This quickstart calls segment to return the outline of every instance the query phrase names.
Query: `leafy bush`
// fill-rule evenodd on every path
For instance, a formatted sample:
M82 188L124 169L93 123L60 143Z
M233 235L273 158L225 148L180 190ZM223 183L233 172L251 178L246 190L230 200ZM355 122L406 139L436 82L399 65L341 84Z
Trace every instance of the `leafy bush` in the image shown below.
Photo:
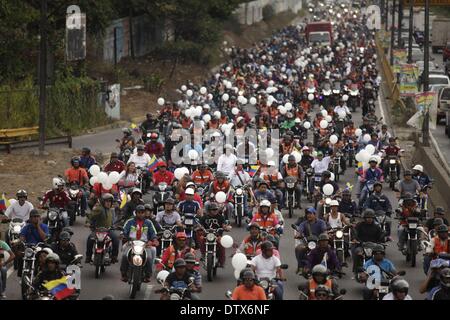
M149 76L144 78L143 80L145 89L150 92L155 93L155 92L159 92L161 88L165 81L164 77L163 79L159 74L153 74Z
M262 14L263 12L263 20L266 21L270 20L275 14L275 11L271 4L269 4L263 7L263 9Z

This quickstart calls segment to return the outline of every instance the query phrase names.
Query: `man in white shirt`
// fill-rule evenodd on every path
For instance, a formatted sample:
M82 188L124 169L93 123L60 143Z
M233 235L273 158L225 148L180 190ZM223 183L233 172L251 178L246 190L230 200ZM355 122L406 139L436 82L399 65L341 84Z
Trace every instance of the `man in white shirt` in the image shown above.
M344 112L347 115L351 115L351 113L347 105L345 104L341 105L343 106L339 105L334 108L334 112L339 115L340 112Z
M243 168L243 161L239 159L238 159L236 163L236 168L230 175L230 180L231 186L235 189L240 186L244 186L248 185L251 186L251 184L252 180L250 176ZM248 194L244 190L243 196L244 208L245 214L249 214L247 203L248 199Z
M129 159L127 163L131 163L131 162L135 163L136 168L140 167L141 168L146 168L151 160L151 158L149 154L145 153L143 145L138 145L137 148L137 154L132 154ZM147 188L148 185L149 187L150 181L150 176L148 171L143 169L142 174L143 184L142 188L142 192L145 193Z
M281 279L277 281L277 286L274 291L274 296L276 300L283 300L283 283L280 281L284 281L285 279L282 272L280 260L277 257L273 256L273 252L274 246L270 241L266 241L261 244L261 253L253 258L250 263L253 270L259 279L266 278L272 279L275 278Z
M321 152L317 152L317 158L313 160L313 161L311 164L311 168L313 168L315 174L321 175L324 171L328 170L328 167L331 159L330 156L323 157L323 153Z
M18 200L19 201L15 201L6 209L5 213L5 217L0 217L0 221L7 218L12 220L13 219L17 218L21 219L25 222L29 220L29 216L30 212L35 207L28 201L27 200L27 192L24 190L19 190L16 195Z
M217 171L219 171L223 172L229 177L231 176L230 175L234 170L237 159L233 152L233 148L230 144L226 144L228 145L225 145L225 154L223 154L218 158Z

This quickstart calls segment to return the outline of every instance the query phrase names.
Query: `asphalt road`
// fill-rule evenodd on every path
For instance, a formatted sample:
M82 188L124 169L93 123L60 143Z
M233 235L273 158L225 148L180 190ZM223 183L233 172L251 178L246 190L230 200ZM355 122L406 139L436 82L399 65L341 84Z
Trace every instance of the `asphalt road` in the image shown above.
M119 263L106 268L106 272L98 280L94 276L94 267L90 265L83 265L82 274L80 299L87 299L91 300L100 299L106 295L111 294L117 299L128 299L128 285L120 281ZM285 230L280 243L281 262L289 265L289 269L285 271L286 278L284 299L298 299L297 286L306 279L295 274L296 268L296 261L294 253L294 245L293 230L289 227L298 217L301 213L297 210L293 219L287 219L287 212L282 212L285 216ZM393 221L393 232L394 242L389 243L387 250L387 258L391 259L399 271L404 269L407 273L406 278L411 287L410 293L414 299L423 299L418 290L420 284L425 277L421 267L421 253L419 253L417 266L413 269L406 265L404 256L397 250L396 241L396 228L397 222ZM206 274L204 270L200 271L204 277L202 299L225 299L225 291L234 289L235 280L230 257L233 253L233 249L227 249L227 261L224 269L219 269L216 277L212 283L206 282ZM101 150L109 153L114 146L114 140L121 130L111 130L98 134L77 138L77 144L90 146L92 150ZM341 288L347 289L346 299L361 300L363 285L356 282L348 268L343 268L347 274L337 282ZM86 239L89 233L89 229L85 228L82 219L78 218L73 228L75 234L72 239L81 254L85 254ZM15 272L10 274L7 285L7 299L20 299L20 289L19 280ZM143 285L136 299L159 299L159 296L152 292L159 286L153 278L151 283ZM234 226L230 234L236 243L240 243L247 234L244 227L238 228ZM339 184L342 186L349 182L355 186L354 191L357 185L354 170L348 169ZM384 186L389 198L395 209L397 205L394 193ZM360 109L353 116L357 123L361 121ZM151 197L146 195L145 200L150 201ZM347 262L351 267L351 259ZM303 203L304 208L308 205Z

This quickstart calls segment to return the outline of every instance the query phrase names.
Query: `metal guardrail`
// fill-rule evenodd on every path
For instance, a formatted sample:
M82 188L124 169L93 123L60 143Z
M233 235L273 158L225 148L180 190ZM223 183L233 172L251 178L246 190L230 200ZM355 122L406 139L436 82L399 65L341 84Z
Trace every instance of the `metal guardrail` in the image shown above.
M14 149L26 148L39 146L39 140L29 140L25 141L15 141L8 144L2 145L0 145L0 150L5 150L9 153ZM63 137L47 138L46 137L45 145L67 144L69 148L72 148L72 136L61 136Z

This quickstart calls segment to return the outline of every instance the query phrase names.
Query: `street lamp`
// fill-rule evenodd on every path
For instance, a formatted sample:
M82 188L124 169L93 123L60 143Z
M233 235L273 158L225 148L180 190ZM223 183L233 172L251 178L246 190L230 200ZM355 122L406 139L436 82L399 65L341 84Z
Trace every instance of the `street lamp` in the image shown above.
M409 25L408 44L408 63L411 64L412 62L412 48L413 30L413 17L414 13L413 8L413 2L414 1L410 0L409 13Z
M47 78L47 0L41 0L40 3L40 41L39 64L39 153L42 154L45 148L45 137L46 115L46 110L47 94L46 90Z
M429 0L425 0L425 10L424 15L425 13L424 40L424 68L422 77L423 79L423 92L429 92ZM423 134L423 146L429 146L429 109L426 105L424 112L425 112L424 116L424 120L422 128Z
M391 33L391 49L390 60L390 64L392 67L394 60L393 52L394 48L394 41L395 17L395 12L396 0L393 0L392 10L392 14Z

